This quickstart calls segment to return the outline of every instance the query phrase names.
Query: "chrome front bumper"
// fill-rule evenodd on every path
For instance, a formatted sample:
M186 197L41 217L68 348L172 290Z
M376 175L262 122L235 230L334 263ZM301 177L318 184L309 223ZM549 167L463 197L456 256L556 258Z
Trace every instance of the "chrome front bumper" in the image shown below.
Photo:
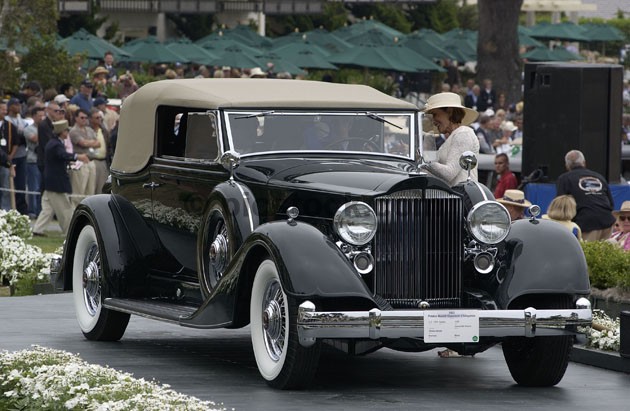
M338 338L368 338L372 339L409 337L414 338L424 338L424 326L425 310L402 310L382 311L376 308L369 311L335 312L318 312L312 302L306 301L299 306L297 325L300 344L306 347L311 346L319 338L333 339ZM532 337L546 335L566 335L565 326L589 326L592 320L591 302L585 298L579 298L574 309L536 309L531 307L521 310L478 310L480 336L496 337L519 336Z

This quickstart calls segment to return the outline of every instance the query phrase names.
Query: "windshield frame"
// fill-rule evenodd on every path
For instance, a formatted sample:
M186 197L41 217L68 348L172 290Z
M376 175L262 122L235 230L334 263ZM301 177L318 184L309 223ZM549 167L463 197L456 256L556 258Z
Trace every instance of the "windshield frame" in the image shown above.
M225 126L226 138L229 149L239 152L243 157L283 153L299 153L308 155L313 154L332 153L336 154L390 156L414 161L417 145L418 113L411 110L311 110L265 109L229 109L221 111ZM250 152L246 150L239 151L233 133L237 121L254 118L259 120L257 136L260 136L260 128L267 119L282 116L292 116L313 117L314 121L322 118L327 119L337 116L355 116L355 118L368 119L382 124L383 131L387 127L395 130L400 134L409 138L409 147L405 154L386 152L385 147L385 136L380 137L383 147L382 151L367 151L337 148L331 148L317 149L304 147L295 149L276 149L268 147ZM401 129L405 131L401 133L398 126L390 125L397 122L394 117L405 117L406 122ZM389 134L387 138L392 138Z

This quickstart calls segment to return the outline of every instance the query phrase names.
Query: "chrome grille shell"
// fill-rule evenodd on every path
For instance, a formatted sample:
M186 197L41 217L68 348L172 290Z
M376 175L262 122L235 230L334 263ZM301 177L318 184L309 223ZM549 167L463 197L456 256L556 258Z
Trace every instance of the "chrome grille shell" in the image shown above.
M396 308L417 308L422 300L428 302L431 308L453 308L461 306L462 292L463 231L464 217L462 198L452 193L435 189L401 191L376 198L375 203L378 225L374 250L375 262L374 291Z

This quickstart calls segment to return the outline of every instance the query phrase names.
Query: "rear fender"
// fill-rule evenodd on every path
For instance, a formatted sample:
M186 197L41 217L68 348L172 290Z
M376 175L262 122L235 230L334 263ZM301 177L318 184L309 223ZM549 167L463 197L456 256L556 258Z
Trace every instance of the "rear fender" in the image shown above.
M106 276L103 284L105 295L109 297L119 297L141 295L146 288L146 282L149 271L146 260L159 253L159 244L151 228L133 205L123 197L107 194L101 194L88 197L77 206L70 224L64 250L60 279L64 290L72 290L72 267L76 243L79 233L85 225L90 224L94 227L102 249L106 257L103 261L103 270Z

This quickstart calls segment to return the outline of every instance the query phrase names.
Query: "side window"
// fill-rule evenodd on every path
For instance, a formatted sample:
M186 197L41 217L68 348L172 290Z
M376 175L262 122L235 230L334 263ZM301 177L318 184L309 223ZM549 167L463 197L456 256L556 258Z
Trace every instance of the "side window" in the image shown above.
M185 151L185 157L194 159L215 160L218 155L218 141L216 127L216 115L213 113L200 113L188 112L187 117L186 144Z
M216 114L205 110L186 107L159 106L156 114L157 132L157 156L167 158L215 160L218 156L218 146L217 119Z
M180 158L184 157L186 141L187 115L187 109L182 107L160 106L157 110L156 117L157 143L157 156L162 157L176 157Z

